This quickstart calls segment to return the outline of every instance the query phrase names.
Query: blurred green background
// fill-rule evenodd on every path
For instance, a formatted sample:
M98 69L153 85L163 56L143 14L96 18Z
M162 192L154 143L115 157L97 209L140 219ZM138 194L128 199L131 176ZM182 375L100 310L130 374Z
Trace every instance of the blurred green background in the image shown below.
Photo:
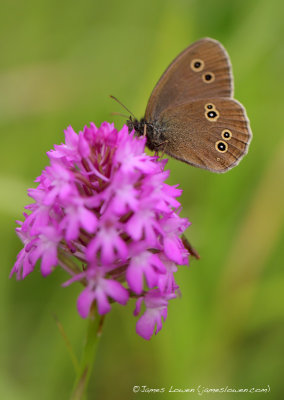
M284 157L283 113L284 27L284 4L281 0L239 1L214 0L100 1L13 0L1 2L0 25L0 66L1 196L0 200L2 261L0 288L1 325L0 336L1 349L0 398L5 400L68 399L74 376L71 362L53 317L54 312L63 325L77 353L81 350L86 324L76 313L76 298L82 288L77 284L61 289L66 276L59 268L45 280L37 270L21 282L7 279L21 245L14 232L15 220L20 218L24 205L29 202L26 191L47 163L46 151L63 140L63 130L70 123L77 131L90 122L114 121L119 128L124 122L123 118L110 116L111 111L124 112L108 95L114 94L137 115L142 117L151 91L163 71L178 53L195 40L207 36L220 40L228 50L232 61L235 83L235 97L246 106L254 136L249 153L238 167L223 175L216 175L170 159L168 166L171 170L170 184L179 183L183 189L183 214L193 222L186 234L201 255L201 261L191 261L190 268L181 267L176 277L183 296L170 303L168 319L162 331L148 343L135 334L134 302L130 302L127 307L115 306L106 320L89 391L90 399L199 398L197 394L168 393L160 394L132 393L132 386L195 388L199 385L206 387L265 388L270 385L270 395L222 394L203 396L214 399L230 399L256 397L283 399L284 277L283 273L284 195L283 181Z

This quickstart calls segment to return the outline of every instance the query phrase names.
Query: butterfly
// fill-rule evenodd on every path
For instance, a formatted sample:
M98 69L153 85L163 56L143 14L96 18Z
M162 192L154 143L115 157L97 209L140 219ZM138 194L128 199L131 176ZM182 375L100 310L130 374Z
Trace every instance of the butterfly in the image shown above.
M130 130L134 129L137 135L145 135L147 140L146 144L149 149L157 152L162 150L167 154L190 165L219 173L225 172L236 166L247 152L252 135L245 109L238 101L233 98L233 80L229 56L223 46L217 41L210 38L204 38L194 43L188 47L176 57L163 74L152 92L147 105L144 118L140 120L131 117L126 121Z

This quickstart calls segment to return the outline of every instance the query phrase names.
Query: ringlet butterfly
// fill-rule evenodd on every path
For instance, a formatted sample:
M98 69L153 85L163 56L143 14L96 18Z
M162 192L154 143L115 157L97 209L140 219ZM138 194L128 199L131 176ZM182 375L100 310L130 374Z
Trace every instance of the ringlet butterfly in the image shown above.
M233 98L233 79L229 57L223 46L217 41L210 38L204 38L192 44L176 57L163 74L154 88L147 105L144 118L140 120L130 118L127 122L128 127L135 130L138 135L146 135L148 149L156 151L162 150L169 155L193 166L220 173L225 172L238 164L247 151L252 136L244 107Z

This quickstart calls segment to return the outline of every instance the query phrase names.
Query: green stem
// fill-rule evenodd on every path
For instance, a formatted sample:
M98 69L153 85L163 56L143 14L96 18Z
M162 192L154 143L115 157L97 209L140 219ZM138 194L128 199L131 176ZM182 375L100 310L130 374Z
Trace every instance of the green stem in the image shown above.
M93 365L95 360L95 355L101 331L103 320L103 318L99 316L97 312L96 307L93 307L90 313L85 345L83 351L82 357L80 365L75 381L72 394L70 400L82 400L86 399L86 391L88 384Z

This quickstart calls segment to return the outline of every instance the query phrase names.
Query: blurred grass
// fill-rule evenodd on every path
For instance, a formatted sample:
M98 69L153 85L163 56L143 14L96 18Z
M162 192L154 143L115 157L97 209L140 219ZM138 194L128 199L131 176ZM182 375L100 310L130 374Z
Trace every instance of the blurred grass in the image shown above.
M191 387L202 386L260 387L271 386L270 398L279 399L283 398L283 282L283 203L284 195L283 178L284 156L283 131L284 5L280 0L238 1L150 1L138 2L109 0L105 2L83 1L2 1L0 20L0 63L1 195L0 199L2 260L0 305L2 326L0 333L1 352L0 395L4 400L67 399L73 380L72 365L51 313L56 312L77 352L80 351L86 324L77 314L75 304L80 287L75 285L64 289L59 286L67 277L58 269L45 280L36 271L23 282L9 281L7 276L21 246L14 233L14 220L19 219L27 201L26 190L48 161L44 152L63 140L63 129L70 123L77 131L90 121L114 120L118 127L123 125L122 118L109 116L111 111L122 111L107 95L114 94L138 116L142 116L151 90L169 62L186 46L200 37L209 36L220 40L228 50L233 64L236 98L246 105L254 136L249 153L238 167L224 175L216 175L170 160L171 183L180 183L183 189L183 214L194 223L188 230L188 236L203 258L198 262L193 261L190 268L181 268L177 278L183 297L170 304L168 320L159 335L147 343L135 334L135 323L132 313L134 303L125 308L115 307L107 319L90 390L90 398L111 399L145 398L146 393L132 394L132 385L146 385L150 387ZM198 395L165 393L162 398L193 398ZM234 395L222 394L222 399L234 399Z

